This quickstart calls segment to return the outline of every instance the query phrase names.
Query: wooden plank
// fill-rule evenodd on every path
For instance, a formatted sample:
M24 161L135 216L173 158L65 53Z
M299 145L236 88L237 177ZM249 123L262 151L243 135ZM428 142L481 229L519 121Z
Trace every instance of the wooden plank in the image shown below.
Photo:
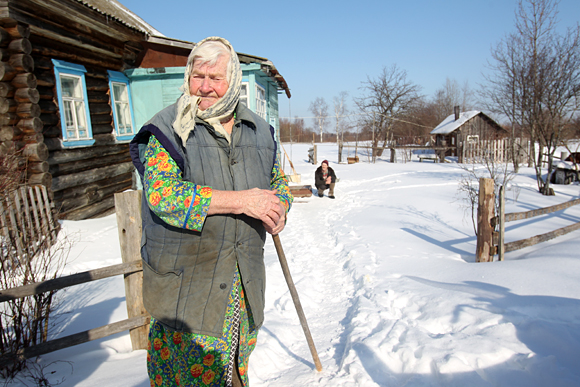
M505 248L504 244L505 236L505 190L504 186L500 186L499 196L500 204L498 218L499 216L499 230L498 253L498 260L503 262L504 258Z
M580 204L580 199L575 199L567 202L552 206L538 209L524 212L510 213L505 215L505 221L507 222L531 218L536 216L543 215L551 213L565 209L575 205Z
M142 270L142 261L118 264L101 268L52 279L38 283L30 284L15 288L0 290L0 303L11 300L55 290L61 289L72 286L114 276L123 274L127 274Z
M46 186L42 185L41 187L42 199L44 206L46 217L46 221L48 225L51 239L52 243L56 243L57 233L57 229L54 220L52 216L52 209L49 200Z
M308 197L312 196L312 189L311 185L291 186L293 185L289 186L290 191L294 197Z
M131 161L120 163L120 164L97 168L81 172L58 176L53 178L52 188L54 192L80 185L92 183L101 180L120 175L125 173L132 172L134 167Z
M494 187L494 183L493 179L480 178L479 183L479 193L477 218L478 220L476 254L476 262L491 262L495 253L492 238L492 233L491 220L494 215L494 206L495 202Z
M40 221L39 210L37 206L37 200L34 194L35 190L31 187L28 187L28 195L31 205L35 228L34 229L39 236L39 240L40 240L42 233L42 229Z
M121 253L123 262L127 263L134 262L141 262L141 239L142 229L141 206L142 191L130 191L114 194L115 205ZM129 318L148 314L144 306L142 293L143 279L143 271L125 274L125 290L127 311ZM148 326L143 326L130 330L131 341L133 350L146 349L147 347L149 331Z
M16 354L5 354L0 357L0 369L4 368L12 364L15 358L19 360L28 359L69 347L106 337L137 327L149 324L150 316L143 315L131 318L68 336L50 341L21 350Z
M525 239L508 243L505 244L505 252L508 252L517 250L550 240L555 238L569 233L576 230L580 229L580 222L573 224L550 232L543 234L534 236L530 238Z

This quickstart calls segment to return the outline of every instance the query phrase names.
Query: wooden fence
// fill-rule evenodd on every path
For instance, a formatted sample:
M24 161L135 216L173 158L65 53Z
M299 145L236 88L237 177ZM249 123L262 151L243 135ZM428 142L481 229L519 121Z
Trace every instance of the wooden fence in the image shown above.
M107 267L84 272L10 289L0 291L0 303L19 298L26 297L118 275L124 275L125 281L126 302L129 318L124 320L61 338L45 342L35 346L26 348L15 354L1 354L0 359L0 369L9 365L16 359L27 359L129 330L131 338L133 350L147 348L149 316L144 309L141 290L142 286L142 265L140 253L141 229L141 191L129 191L115 195L115 202L121 252L123 263Z
M486 262L493 261L493 257L496 253L500 261L504 261L504 254L508 252L517 250L550 240L580 229L580 222L575 223L549 232L524 239L507 243L504 243L505 235L505 223L507 222L531 218L556 212L580 204L580 199L571 200L567 202L552 206L523 212L511 213L505 213L505 197L504 186L500 187L499 194L499 208L497 217L493 215L495 206L494 183L492 179L480 179L479 192L478 221L478 229L476 255L476 262ZM498 232L494 231L496 224L498 227Z
M7 257L12 265L18 265L21 260L31 259L41 249L49 247L56 242L58 230L58 224L54 219L46 187L41 185L35 186L22 186L10 193L0 201L0 225L2 229L2 238L9 243L5 243Z

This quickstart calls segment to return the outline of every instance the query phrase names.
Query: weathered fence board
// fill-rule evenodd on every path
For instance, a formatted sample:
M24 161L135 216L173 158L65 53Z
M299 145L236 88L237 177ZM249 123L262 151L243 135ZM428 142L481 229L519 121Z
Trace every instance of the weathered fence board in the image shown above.
M131 262L119 264L62 277L53 279L38 283L29 284L24 286L0 291L0 303L14 299L30 296L50 291L57 290L76 285L101 279L123 274L127 274L142 271L142 261Z
M142 266L141 251L141 234L142 230L141 211L141 205L142 191L129 191L115 194L115 204L122 259L125 264L129 264L136 263ZM143 272L142 270L125 274L125 290L127 310L129 318L147 314L142 298ZM133 350L146 349L148 341L148 335L149 327L147 325L130 328L130 333Z
M576 230L580 229L580 222L579 222L550 232L522 240L511 242L504 245L505 252L513 251L534 245L543 242L550 240L555 238L569 233Z
M559 211L570 207L575 205L580 204L580 199L575 199L570 201L556 205L539 209L522 212L513 213L505 214L505 222L507 222L526 219Z
M16 354L3 354L0 358L0 369L12 364L16 359L22 360L31 358L55 351L102 338L137 327L149 324L150 316L145 315L135 317L78 333L68 336L43 343L23 349Z

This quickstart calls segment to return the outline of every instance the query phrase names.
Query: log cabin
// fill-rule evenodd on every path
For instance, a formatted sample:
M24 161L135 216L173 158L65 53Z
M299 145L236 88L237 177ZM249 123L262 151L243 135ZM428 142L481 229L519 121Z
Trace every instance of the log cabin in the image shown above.
M134 170L129 155L128 144L141 125L162 108L174 102L178 98L186 62L193 43L166 37L115 0L0 0L0 153L17 152L26 167L27 184L45 184L61 219L79 220L107 215L114 211L114 194L135 187ZM244 71L245 93L243 102L278 129L278 91L282 89L290 99L289 86L272 63L265 58L238 53Z
M438 150L438 156L442 160L446 157L457 157L458 163L478 162L488 155L492 156L494 160L501 161L507 160L507 151L506 140L508 136L508 132L492 119L482 112L476 110L464 112L460 112L459 106L455 106L454 113L450 115L431 131L431 135L435 135L435 146L446 148L446 150Z

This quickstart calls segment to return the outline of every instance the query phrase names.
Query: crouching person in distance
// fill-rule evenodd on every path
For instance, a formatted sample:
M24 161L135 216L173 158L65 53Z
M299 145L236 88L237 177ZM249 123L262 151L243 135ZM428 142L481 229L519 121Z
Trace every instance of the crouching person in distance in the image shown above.
M329 165L327 160L324 160L315 172L315 185L317 189L319 197L323 197L324 190L329 189L328 196L330 199L334 199L334 188L336 181L336 176L333 169Z

